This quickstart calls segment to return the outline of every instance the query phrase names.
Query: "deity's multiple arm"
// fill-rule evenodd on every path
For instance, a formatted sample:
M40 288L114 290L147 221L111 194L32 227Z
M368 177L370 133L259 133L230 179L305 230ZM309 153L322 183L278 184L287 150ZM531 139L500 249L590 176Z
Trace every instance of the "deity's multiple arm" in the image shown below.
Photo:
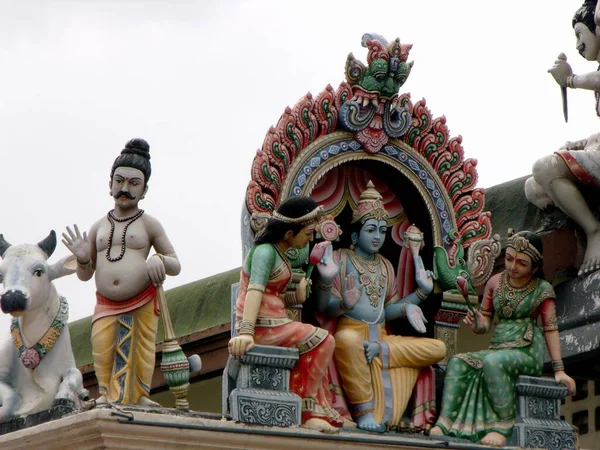
M415 281L418 287L411 293L398 301L388 305L385 309L386 321L394 320L400 317L406 317L413 311L418 313L417 309L408 305L418 306L433 290L433 281L431 272L425 269L421 256L417 253L413 255L413 261L415 269Z

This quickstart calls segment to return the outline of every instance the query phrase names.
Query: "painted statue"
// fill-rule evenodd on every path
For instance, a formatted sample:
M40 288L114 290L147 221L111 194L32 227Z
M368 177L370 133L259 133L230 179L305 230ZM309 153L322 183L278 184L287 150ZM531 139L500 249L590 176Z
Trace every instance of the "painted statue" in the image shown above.
M289 319L286 314L286 305L302 304L306 299L308 281L304 277L298 284L295 291L283 294L291 279L292 269L285 251L291 248L302 249L312 240L318 220L323 212L311 198L295 196L281 203L268 222L265 229L256 238L244 262L240 275L240 288L236 303L236 314L238 321L235 325L240 334L229 341L229 352L234 357L241 356L256 344L294 347L299 350L299 361L291 371L290 389L302 398L302 423L305 427L327 432L335 432L343 424L339 414L329 405L327 385L327 369L335 347L334 338L324 329Z
M477 334L485 333L490 330L493 318L496 313L499 320L487 350L455 355L450 361L446 372L441 412L436 425L431 431L432 435L448 435L480 442L485 445L502 447L513 432L516 413L516 382L519 375L538 376L542 374L545 345L551 358L556 381L567 386L571 395L575 393L575 381L565 373L561 355L555 305L555 293L550 283L543 278L543 247L541 238L532 232L524 231L509 237L505 255L505 271L490 278L486 285L480 310L475 310L475 315L470 311L463 320L465 324Z
M63 242L77 258L77 275L84 282L95 276L97 302L92 319L92 344L95 372L98 381L100 396L97 402L114 402L127 404L156 405L149 397L155 360L155 341L160 311L158 306L157 287L163 284L166 275L177 275L180 271L180 264L171 243L159 221L139 208L139 203L147 193L151 170L149 144L144 139L131 139L113 163L110 178L110 193L114 200L114 208L92 226L88 234L81 235L77 225L63 233ZM152 247L156 253L147 258Z
M74 409L81 406L80 399L87 398L88 394L82 385L82 376L75 364L68 327L68 304L66 299L58 294L52 280L74 273L73 268L69 268L69 258L63 258L52 265L47 262L56 247L56 235L53 230L49 236L36 245L23 244L12 246L0 234L0 278L2 285L0 300L2 312L12 314L11 332L0 340L0 422L48 409L55 405Z
M587 248L579 272L580 276L600 269L600 222L596 217L580 191L581 184L600 188L600 133L578 141L568 142L551 155L544 157L536 162L533 167L533 177L526 181L525 192L528 199L539 208L546 210L557 207L574 220L585 232L587 239ZM589 61L600 62L600 39L597 33L594 15L597 4L596 0L587 1L576 11L572 22L576 38L576 48L580 55ZM574 74L562 53L549 71L563 90L563 105L566 112L566 88L594 90L596 108L596 114L600 115L600 71L578 75Z
M383 432L388 427L399 425L411 396L421 370L443 359L447 353L443 341L419 337L408 337L389 335L386 330L386 322L405 316L417 331L424 333L426 320L418 305L433 291L433 280L429 271L425 270L419 251L422 245L422 233L413 225L407 232L409 244L413 257L417 289L403 298L399 298L395 273L391 262L379 254L388 230L388 214L383 205L381 196L370 181L353 212L351 233L352 245L350 249L339 249L332 253L330 246L318 269L320 277L316 287L318 308L329 316L338 318L335 333L335 361L350 411L359 428L369 431Z

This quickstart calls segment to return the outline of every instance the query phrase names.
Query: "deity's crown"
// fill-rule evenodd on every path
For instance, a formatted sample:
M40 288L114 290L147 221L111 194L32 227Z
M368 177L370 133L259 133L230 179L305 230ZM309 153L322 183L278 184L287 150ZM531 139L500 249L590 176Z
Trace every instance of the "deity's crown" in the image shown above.
M384 207L381 194L376 190L372 181L369 181L365 190L361 193L359 201L356 208L353 212L351 224L359 222L363 223L370 219L383 220L387 221L389 219L389 215Z

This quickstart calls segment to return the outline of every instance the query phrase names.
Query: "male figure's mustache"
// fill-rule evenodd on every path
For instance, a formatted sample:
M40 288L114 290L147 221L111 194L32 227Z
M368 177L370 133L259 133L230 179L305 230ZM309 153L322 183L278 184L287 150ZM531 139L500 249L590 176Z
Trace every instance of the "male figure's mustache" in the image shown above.
M132 194L126 191L120 191L113 197L116 199L120 198L121 196L125 196L129 199L133 200L136 198Z

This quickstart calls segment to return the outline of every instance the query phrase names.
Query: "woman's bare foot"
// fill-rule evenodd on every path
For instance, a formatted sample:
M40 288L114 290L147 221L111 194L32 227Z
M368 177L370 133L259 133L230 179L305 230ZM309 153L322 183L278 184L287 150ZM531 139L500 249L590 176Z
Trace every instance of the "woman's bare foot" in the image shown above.
M600 228L593 233L590 233L587 237L587 246L582 266L580 268L578 275L581 276L585 276L590 274L595 271L600 269Z
M506 438L504 436L497 432L490 432L481 440L481 444L496 447L502 447L504 446L506 442Z
M429 435L432 436L443 436L444 434L442 430L439 426L435 426L429 431Z
M310 418L302 425L306 428L313 429L325 433L338 433L340 429L331 425L326 421L322 419L316 418Z
M342 427L347 427L356 428L357 426L357 424L351 420L345 417L343 419L343 423Z

